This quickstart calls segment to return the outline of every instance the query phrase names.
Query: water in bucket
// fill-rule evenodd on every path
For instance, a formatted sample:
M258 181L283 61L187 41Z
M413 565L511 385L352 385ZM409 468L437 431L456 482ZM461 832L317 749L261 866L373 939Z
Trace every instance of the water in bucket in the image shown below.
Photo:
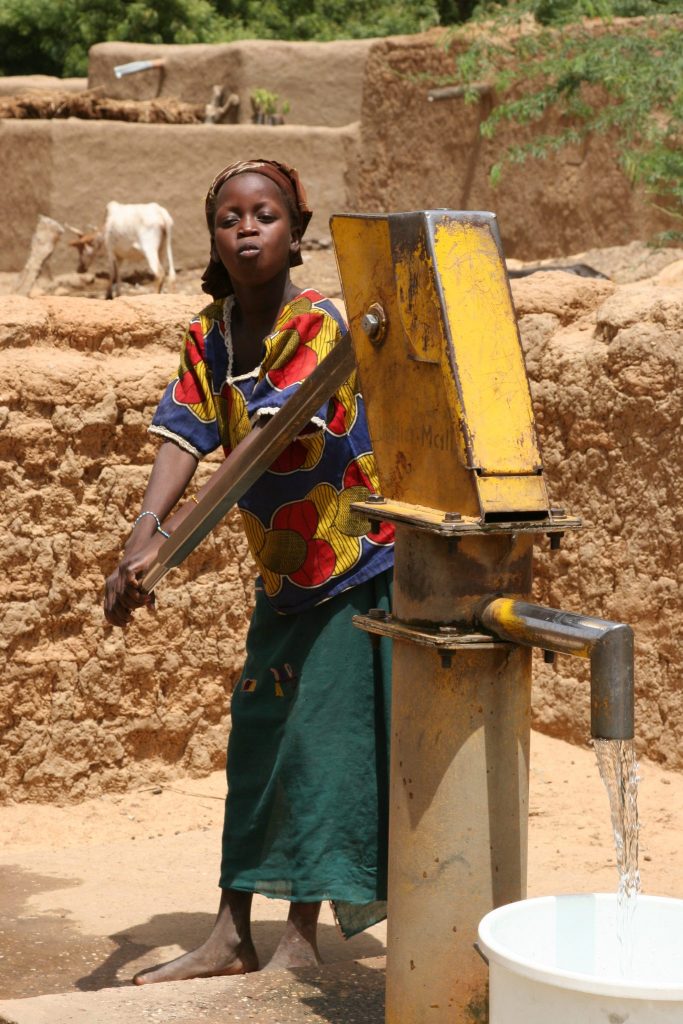
M616 893L541 897L510 904L490 912L480 923L479 942L490 963L490 1024L680 1024L683 1020L683 900L639 895L633 913L633 939L630 977L622 975L622 953L617 931L618 899Z
M638 863L637 765L632 741L595 741L599 769L609 797L619 876L618 893L552 896L518 902L494 910L482 920L479 932L480 944L490 963L489 1024L683 1024L683 900L641 896Z

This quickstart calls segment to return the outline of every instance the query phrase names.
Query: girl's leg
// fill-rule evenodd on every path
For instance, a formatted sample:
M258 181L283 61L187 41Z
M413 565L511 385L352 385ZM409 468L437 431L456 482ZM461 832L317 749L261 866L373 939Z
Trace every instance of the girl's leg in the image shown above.
M317 926L321 903L291 903L285 931L272 958L264 969L282 969L319 964L322 962L317 945Z
M221 892L219 909L213 928L208 938L201 946L171 961L140 972L133 979L136 985L196 978L246 973L258 970L258 958L251 938L250 921L252 894L224 888Z

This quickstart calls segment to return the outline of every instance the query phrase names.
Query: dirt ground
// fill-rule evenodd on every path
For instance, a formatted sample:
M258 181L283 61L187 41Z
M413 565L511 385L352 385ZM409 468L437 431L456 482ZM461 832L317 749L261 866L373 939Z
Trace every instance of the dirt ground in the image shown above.
M101 299L105 298L108 284L108 276L99 263L93 267L93 272L81 273L52 274L48 260L32 292L34 296L46 294ZM305 265L293 271L292 278L303 287L313 285L324 294L335 298L341 294L334 253L331 248L311 250L304 253ZM124 270L124 278L121 291L122 295L148 294L154 290L151 276L129 265ZM203 268L177 268L177 275L173 290L176 294L184 294L202 296L201 285L201 275ZM15 273L0 272L0 295L12 294L19 276ZM76 267L76 256L73 260Z
M627 245L593 249L568 256L558 255L536 264L529 264L516 260L508 260L509 267L516 268L533 265L583 262L619 284L640 280L653 276L668 265L683 258L683 248L656 248L637 240ZM80 274L75 271L64 274L52 274L48 260L31 294L36 295L46 294L100 299L106 296L108 278L101 263L94 265L91 272ZM304 265L291 273L294 281L303 287L314 285L319 291L333 298L342 296L334 253L331 244L329 248L304 249ZM179 267L173 291L178 294L201 295L201 267ZM122 295L146 294L153 290L152 278L131 266L132 273L123 280ZM0 272L0 295L11 294L19 275L15 273ZM75 268L77 260L74 253L73 262Z
M66 807L24 804L0 807L0 1020L4 1001L58 992L84 992L127 985L134 971L193 947L210 928L217 900L216 882L225 785L222 772L203 779L179 779L168 788L149 788L123 795L112 795ZM617 877L606 795L600 780L593 751L536 733L532 734L529 854L529 895L616 890ZM640 764L641 869L644 892L683 898L679 840L683 825L683 776L645 761ZM382 924L344 944L326 908L321 924L321 951L327 963L382 955L386 931ZM267 960L281 933L285 904L257 897L254 936L262 960Z

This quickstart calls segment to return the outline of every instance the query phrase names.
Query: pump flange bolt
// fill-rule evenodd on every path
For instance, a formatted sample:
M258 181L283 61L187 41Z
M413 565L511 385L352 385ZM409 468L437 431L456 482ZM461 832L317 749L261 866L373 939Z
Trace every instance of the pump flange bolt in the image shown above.
M371 608L368 612L368 618L375 620L383 620L387 618L387 613L384 609L376 608Z
M361 319L360 324L361 328L368 337L374 346L379 347L383 342L385 337L387 326L387 322L386 315L382 306L378 303L372 303L367 310Z
M367 312L363 317L361 321L361 326L364 331L370 338L374 338L378 333L381 326L381 322L378 316L375 314Z
M462 521L462 515L458 512L447 512L444 514L443 521L445 523L456 523Z

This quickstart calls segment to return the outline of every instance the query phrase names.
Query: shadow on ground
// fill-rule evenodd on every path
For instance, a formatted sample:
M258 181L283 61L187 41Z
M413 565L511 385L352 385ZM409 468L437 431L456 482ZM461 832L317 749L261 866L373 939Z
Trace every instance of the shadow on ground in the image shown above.
M77 979L109 956L112 941L107 937L82 935L69 919L69 911L56 908L49 913L31 914L26 909L29 899L37 894L79 885L78 879L33 874L12 866L1 866L0 871L0 999L24 998L37 995L72 990L78 986Z
M13 866L2 866L0 870L0 999L15 999L77 990L88 991L125 986L134 972L162 961L170 945L185 950L195 948L209 933L214 919L212 914L183 912L155 915L147 921L107 936L82 934L69 919L69 913L58 909L33 916L25 911L29 898L43 892L78 885L78 880L37 875ZM334 926L320 924L319 945L324 962L379 956L384 953L383 944L371 935L360 935L345 943ZM265 964L276 948L284 927L282 920L254 921L252 932L261 962ZM323 990L313 1001L325 1003Z

